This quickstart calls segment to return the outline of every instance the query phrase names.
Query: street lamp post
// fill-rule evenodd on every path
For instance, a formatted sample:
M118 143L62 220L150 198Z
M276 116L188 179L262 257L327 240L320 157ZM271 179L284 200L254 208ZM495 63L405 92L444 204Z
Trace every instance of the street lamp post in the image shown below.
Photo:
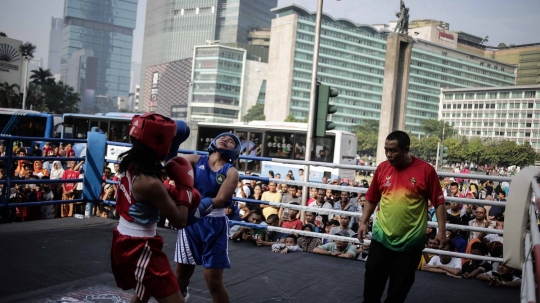
M307 162L311 161L311 152L314 146L314 141L315 139L313 127L315 123L315 115L317 95L317 77L318 65L322 18L323 4L323 0L318 0L315 34L312 70L310 101L306 146L305 155L305 161ZM307 186L304 186L302 192L302 205L307 205L307 198L309 194ZM309 182L310 170L310 166L306 165L304 169L305 182Z
M28 72L29 62L29 58L28 56L24 56L23 59L24 62L26 62L26 67L24 68L23 87L23 93L22 108L24 111L27 96L28 84Z

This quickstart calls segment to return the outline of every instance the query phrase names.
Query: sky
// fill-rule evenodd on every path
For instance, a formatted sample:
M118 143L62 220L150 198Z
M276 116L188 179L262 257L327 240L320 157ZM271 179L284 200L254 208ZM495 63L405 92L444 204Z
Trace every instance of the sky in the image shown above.
M481 37L489 36L488 45L496 46L502 42L506 44L519 44L540 43L540 0L405 0L405 5L410 8L410 20L419 19L434 19L449 22L451 31L463 31ZM46 68L47 64L50 24L51 17L62 17L64 0L0 0L0 31L15 39L31 42L37 46L35 58L43 58ZM346 18L356 23L363 24L379 24L397 20L395 14L399 9L400 0L325 0L323 11L335 18ZM132 61L140 63L142 59L146 2L152 0L139 0L138 4L137 21L134 38ZM317 0L279 0L278 7L294 3L314 12L317 6Z

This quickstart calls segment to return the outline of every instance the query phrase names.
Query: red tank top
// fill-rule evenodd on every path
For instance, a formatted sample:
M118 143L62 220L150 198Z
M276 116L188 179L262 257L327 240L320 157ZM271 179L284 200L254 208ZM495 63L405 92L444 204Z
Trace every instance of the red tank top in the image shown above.
M130 222L145 224L157 223L159 220L159 212L153 204L143 203L139 202L135 197L132 187L136 177L131 166L130 166L127 171L119 176L119 180L116 204L116 210L121 217Z

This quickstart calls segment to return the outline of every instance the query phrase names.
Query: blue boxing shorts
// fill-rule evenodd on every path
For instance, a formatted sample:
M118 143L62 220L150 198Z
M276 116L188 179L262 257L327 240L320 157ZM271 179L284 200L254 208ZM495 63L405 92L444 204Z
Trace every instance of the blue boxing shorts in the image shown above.
M202 265L206 268L213 268L217 269L230 268L230 261L228 255L228 235L229 229L228 222L228 218L225 214L225 209L213 209L210 214L198 220L195 224L179 230L177 240L174 259L176 263L194 265Z

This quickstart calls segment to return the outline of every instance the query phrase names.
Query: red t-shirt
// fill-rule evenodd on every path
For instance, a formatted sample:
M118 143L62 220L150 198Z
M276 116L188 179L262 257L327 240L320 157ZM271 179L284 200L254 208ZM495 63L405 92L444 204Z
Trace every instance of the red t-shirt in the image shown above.
M53 148L49 146L50 147L45 146L43 150L43 154L46 156L54 156L55 154L54 150Z
M74 157L75 155L75 151L71 148L65 150L66 155L64 156L69 157Z
M66 170L65 170L62 176L62 179L78 179L80 175L80 172L71 170L72 169L68 169ZM75 187L77 183L65 183L65 187L66 191L70 191Z
M291 229L302 230L303 225L301 220L297 219L293 221L285 221L283 222L281 227Z

